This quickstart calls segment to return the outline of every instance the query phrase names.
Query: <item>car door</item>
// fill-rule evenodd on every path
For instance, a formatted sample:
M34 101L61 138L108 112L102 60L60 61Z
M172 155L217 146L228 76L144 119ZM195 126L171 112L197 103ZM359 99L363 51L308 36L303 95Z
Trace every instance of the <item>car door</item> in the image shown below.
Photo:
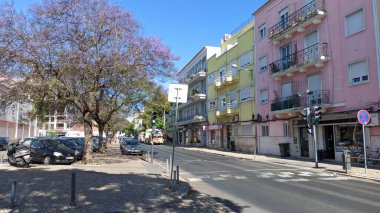
M33 140L30 146L31 157L31 161L36 162L42 162L44 154L44 145L40 142L42 141L37 140Z

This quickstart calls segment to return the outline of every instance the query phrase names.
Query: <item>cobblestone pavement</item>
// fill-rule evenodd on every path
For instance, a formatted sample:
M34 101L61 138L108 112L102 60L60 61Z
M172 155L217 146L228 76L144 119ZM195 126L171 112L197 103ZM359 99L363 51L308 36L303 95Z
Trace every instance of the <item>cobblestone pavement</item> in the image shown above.
M0 212L132 212L224 212L239 211L238 207L231 205L232 202L193 191L182 199L178 199L177 195L186 193L190 188L188 184L182 181L177 188L177 192L173 194L169 188L169 180L163 173L163 169L155 164L151 164L144 160L145 157L120 155L119 144L111 144L105 154L95 154L93 165L84 165L80 163L75 163L71 165L52 165L32 164L32 168L18 168L10 166L6 163L0 164ZM13 180L17 181L16 206L14 210L9 209L11 185ZM76 173L76 206L70 206L71 182L72 173Z

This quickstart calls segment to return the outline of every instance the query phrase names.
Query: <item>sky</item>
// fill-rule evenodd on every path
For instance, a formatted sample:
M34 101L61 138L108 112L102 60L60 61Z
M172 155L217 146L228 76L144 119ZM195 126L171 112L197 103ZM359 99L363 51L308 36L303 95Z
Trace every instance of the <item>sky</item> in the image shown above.
M110 2L120 5L126 10L132 13L134 17L143 27L143 34L147 36L155 36L161 39L163 43L171 49L172 53L180 58L175 64L179 72L204 46L220 46L220 39L227 33L231 32L249 18L251 17L252 13L264 4L267 0L110 0ZM17 10L27 11L28 5L41 2L43 0L13 0ZM0 0L0 3L6 1Z

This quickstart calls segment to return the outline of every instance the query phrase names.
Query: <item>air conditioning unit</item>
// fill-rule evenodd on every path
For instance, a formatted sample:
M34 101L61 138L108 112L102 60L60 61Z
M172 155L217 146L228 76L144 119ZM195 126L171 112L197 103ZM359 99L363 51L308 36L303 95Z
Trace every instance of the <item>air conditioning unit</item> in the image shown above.
M232 121L235 122L239 121L239 116L237 115L233 117Z
M224 34L224 41L225 41L229 40L232 36L229 34Z

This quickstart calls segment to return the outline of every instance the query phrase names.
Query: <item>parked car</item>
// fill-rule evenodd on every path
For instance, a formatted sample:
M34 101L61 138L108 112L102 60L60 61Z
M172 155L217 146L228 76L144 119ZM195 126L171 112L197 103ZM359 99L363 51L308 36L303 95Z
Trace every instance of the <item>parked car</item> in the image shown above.
M143 151L141 143L140 144L139 140L130 138L123 138L120 144L120 147L122 154L134 154L143 155Z
M30 159L32 163L40 163L49 164L56 163L71 164L76 160L77 156L77 152L67 147L60 143L57 139L45 138L27 138L22 141L22 145L26 147L30 150L31 159Z
M0 137L0 151L2 150L6 150L8 145L9 139L9 137Z
M71 149L75 151L77 151L76 154L78 160L82 159L83 158L84 148L84 143L82 143L78 140L80 139L70 138L66 138L66 137L64 138L57 138L58 142Z

